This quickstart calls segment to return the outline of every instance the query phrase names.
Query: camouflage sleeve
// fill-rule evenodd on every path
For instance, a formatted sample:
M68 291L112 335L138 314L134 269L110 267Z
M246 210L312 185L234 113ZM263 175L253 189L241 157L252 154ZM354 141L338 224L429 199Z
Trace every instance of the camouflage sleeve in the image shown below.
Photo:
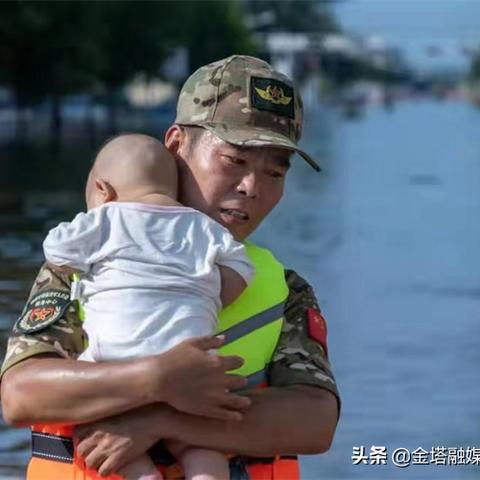
M286 279L290 292L285 306L284 315L285 320L280 338L269 369L269 384L273 386L288 386L298 384L305 384L324 388L333 393L340 403L338 390L327 355L326 330L326 325L321 313L313 290L307 282L293 271L286 270Z
M84 350L85 336L75 306L70 300L70 281L67 274L59 273L44 265L41 269L34 283L27 302L21 315L15 324L8 340L6 355L1 368L0 377L12 366L28 358L41 354L54 354L66 358L75 358Z

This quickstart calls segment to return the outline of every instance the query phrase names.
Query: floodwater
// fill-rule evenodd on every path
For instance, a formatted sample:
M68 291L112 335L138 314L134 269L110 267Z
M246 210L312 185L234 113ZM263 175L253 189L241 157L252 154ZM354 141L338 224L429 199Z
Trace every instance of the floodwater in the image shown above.
M480 479L480 465L473 466L475 454L480 462L480 383L479 379L480 297L480 112L464 102L419 100L397 104L393 109L371 106L358 118L347 120L339 112L320 107L306 117L305 147L319 159L324 171L317 175L297 157L290 173L284 201L254 235L255 241L271 248L286 265L299 271L314 287L329 327L329 352L342 396L342 414L334 443L328 454L302 458L302 478L315 480L366 479ZM9 207L0 212L0 332L2 343L18 313L41 260L41 239L47 229L61 219L70 217L81 205L81 196L68 191L78 187L89 162L70 164L67 155L61 165L49 165L48 175L28 179L28 194L21 203L10 191ZM28 455L28 431L0 428L0 478L20 478ZM410 465L401 468L393 465L393 450L406 448L411 456ZM353 465L353 447L364 448L367 464ZM374 464L373 446L387 452L386 464ZM429 453L437 447L447 447L445 463L458 465L434 465L431 460L441 463L441 450ZM69 188L65 193L57 182L70 171ZM23 167L17 163L9 171L21 172ZM35 163L36 172L41 172L42 164Z

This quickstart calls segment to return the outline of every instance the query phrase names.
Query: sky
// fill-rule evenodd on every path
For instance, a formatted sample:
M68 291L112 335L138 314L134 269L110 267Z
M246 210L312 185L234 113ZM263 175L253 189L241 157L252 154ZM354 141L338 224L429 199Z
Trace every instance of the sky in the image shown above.
M368 36L378 36L383 38L388 45L401 47L406 55L407 59L414 67L427 70L449 68L464 70L468 68L470 58L461 52L464 47L480 49L480 0L342 0L333 7L338 19L344 30ZM433 50L438 51L436 55L432 56L426 53Z

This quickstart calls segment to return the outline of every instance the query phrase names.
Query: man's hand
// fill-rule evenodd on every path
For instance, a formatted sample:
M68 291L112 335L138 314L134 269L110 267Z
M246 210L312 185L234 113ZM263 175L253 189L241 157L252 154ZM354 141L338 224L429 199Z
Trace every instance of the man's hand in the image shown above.
M161 356L161 373L157 387L158 395L155 400L165 402L183 412L206 417L223 420L239 420L243 419L241 411L249 407L251 401L247 397L232 393L231 390L236 390L246 386L246 378L236 375L225 373L240 367L244 362L242 358L237 356L220 356L209 351L219 348L224 341L224 337L202 337L184 341ZM156 372L152 371L153 378Z
M161 437L167 433L168 419L168 407L156 406L145 407L103 420L89 424L75 427L74 440L76 447L76 454L84 460L88 468L96 469L101 476L107 476L118 471L132 460L143 454L158 441Z

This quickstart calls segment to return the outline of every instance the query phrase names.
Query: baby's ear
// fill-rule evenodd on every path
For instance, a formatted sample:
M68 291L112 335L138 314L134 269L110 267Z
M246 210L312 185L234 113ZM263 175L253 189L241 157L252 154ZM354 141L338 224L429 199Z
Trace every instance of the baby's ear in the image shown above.
M104 203L116 200L117 196L116 192L112 185L102 179L95 179L95 188L100 194Z

